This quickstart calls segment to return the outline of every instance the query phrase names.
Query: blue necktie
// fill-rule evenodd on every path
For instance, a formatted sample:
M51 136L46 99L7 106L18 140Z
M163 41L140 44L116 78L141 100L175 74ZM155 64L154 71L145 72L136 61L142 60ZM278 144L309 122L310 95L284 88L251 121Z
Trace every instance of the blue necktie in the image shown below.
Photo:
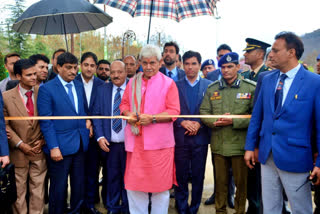
M117 116L120 115L120 111L119 106L121 102L121 93L120 95L121 88L117 88L117 91L114 98L113 111L113 116ZM112 119L112 129L117 133L119 133L121 131L122 127L122 120L120 119Z
M68 95L71 102L74 108L75 108L75 103L73 94L72 89L73 85L70 83L66 84L66 85L68 89Z
M277 87L275 95L275 112L276 116L280 111L282 106L283 93L283 90L284 82L287 77L287 75L285 74L281 74L279 82L277 86Z
M170 70L168 73L168 76L171 78L173 78L173 74Z

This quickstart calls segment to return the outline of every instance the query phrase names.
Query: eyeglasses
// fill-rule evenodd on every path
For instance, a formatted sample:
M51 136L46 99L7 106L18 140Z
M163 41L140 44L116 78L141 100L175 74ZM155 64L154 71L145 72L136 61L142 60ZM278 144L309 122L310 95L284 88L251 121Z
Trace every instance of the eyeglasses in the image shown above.
M109 68L99 67L98 70L103 71L101 70L110 71L110 69Z

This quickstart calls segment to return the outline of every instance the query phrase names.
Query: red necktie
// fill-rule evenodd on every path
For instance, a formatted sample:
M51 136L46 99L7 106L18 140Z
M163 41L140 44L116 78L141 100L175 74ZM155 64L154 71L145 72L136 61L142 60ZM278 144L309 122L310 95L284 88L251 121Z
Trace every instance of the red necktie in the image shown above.
M34 105L32 99L32 95L33 91L29 91L24 94L26 95L28 99L27 100L26 107L28 110L29 117L30 116L34 116Z

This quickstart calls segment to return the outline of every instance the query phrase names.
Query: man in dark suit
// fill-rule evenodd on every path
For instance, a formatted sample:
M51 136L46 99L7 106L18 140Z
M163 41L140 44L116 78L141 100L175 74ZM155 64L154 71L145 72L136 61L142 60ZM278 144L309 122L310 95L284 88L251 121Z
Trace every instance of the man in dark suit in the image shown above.
M110 62L107 60L101 59L103 60L99 60L97 64L97 72L96 70L97 76L98 78L106 82L109 82L110 76L109 78L110 74Z
M75 120L41 120L40 123L41 130L44 136L46 143L44 147L44 151L48 157L48 168L50 180L49 201L49 214L64 214L65 199L67 188L68 176L70 173L71 197L71 213L79 213L84 200L85 188L84 184L85 180L84 174L85 158L84 152L88 149L90 121L74 119ZM77 81L73 81L77 74L78 66L78 59L72 54L67 52L60 55L57 60L57 67L59 74L52 80L40 87L37 101L39 116L86 116L85 108L84 91L82 84Z
M218 62L222 56L227 53L232 52L232 50L227 44L224 44L220 45L217 49L217 56L216 58ZM214 82L215 81L221 79L221 71L219 67L218 69L208 73L207 75L207 79L208 79Z
M3 111L3 101L2 94L0 91L0 140L0 164L3 169L8 163L9 165L9 151L7 139L7 134L6 134L4 118Z
M319 137L320 129L320 100L319 96L320 90L320 77L304 69L298 62L304 51L304 47L300 38L293 33L289 32L283 32L275 36L275 41L269 56L273 67L278 70L267 75L263 78L261 88L254 109L248 130L245 148L245 160L248 167L253 168L255 164L254 150L258 145L259 151L259 160L261 164L262 191L263 209L263 213L281 213L282 209L283 195L282 189L284 189L288 197L293 213L312 213L312 206L310 185L305 185L297 190L297 187L301 186L309 175L309 171L312 170L311 179L317 176L316 186L320 183L320 157L318 157L314 167L313 163L312 144L312 131L316 130L316 144L318 151L320 147Z
M67 51L63 49L59 49L55 51L54 52L52 56L51 63L52 63L52 67L48 70L48 74L47 81L54 79L58 73L57 64L57 60L58 56L62 55L61 54L66 52Z
M209 131L207 127L203 125L200 119L195 119L179 118L174 122L175 146L175 153L176 175L178 184L175 188L175 196L177 208L179 213L197 213L199 207L201 202L207 153L209 141ZM201 56L198 52L188 51L183 56L183 65L186 75L186 77L176 82L179 94L181 114L186 115L195 115L199 114L199 108L207 88L211 81L201 78L199 72L201 65ZM188 179L189 167L191 164L192 182L192 199L190 207L188 204Z
M126 158L126 153L124 145L124 130L126 123L124 120L119 119L107 120L98 119L93 121L95 136L98 143L103 152L107 156L105 166L108 170L107 175L104 175L104 182L107 186L106 201L105 205L109 214L129 213L127 194L124 188L124 177ZM119 106L127 83L127 74L124 63L120 61L114 61L111 65L111 73L110 71L111 82L100 86L98 90L93 111L93 115L110 116L116 116L120 114ZM120 199L122 203L120 205Z
M105 82L94 76L96 72L98 62L97 57L93 52L87 52L82 55L80 63L81 70L81 74L77 75L75 79L79 81L83 85L84 89L84 94L85 108L87 115L92 115L92 112L95 98L97 94L97 88ZM86 154L86 168L85 166L86 174L86 189L85 208L87 212L93 214L100 213L94 206L96 196L100 197L98 192L99 172L99 165L100 161L99 154L99 146L92 135Z
M165 64L165 66L160 68L160 72L173 79L175 82L185 77L185 72L181 69L177 67L176 63L177 59L179 56L179 46L174 42L166 42L163 49L163 60Z

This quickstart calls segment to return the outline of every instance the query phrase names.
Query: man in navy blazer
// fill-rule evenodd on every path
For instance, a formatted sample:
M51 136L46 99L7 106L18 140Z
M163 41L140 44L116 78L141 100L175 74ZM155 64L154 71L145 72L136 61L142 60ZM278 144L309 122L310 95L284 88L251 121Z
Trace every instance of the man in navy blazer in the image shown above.
M104 204L108 210L108 214L129 213L127 194L124 188L124 177L126 158L126 153L124 145L124 130L126 123L124 120L95 119L93 123L96 140L106 156L104 167L108 169L107 175L104 174L104 178L103 182L107 185L107 192L105 193L106 201ZM116 116L120 114L119 105L128 81L127 76L127 72L125 69L125 64L121 61L114 61L111 65L111 69L110 74L111 82L101 85L98 90L93 109L93 115L102 116ZM116 126L116 125L118 121L120 126ZM117 95L119 96L117 100Z
M263 78L261 88L254 109L248 131L245 148L245 160L248 167L253 168L255 163L254 150L258 145L259 151L259 160L261 164L263 210L264 213L281 213L283 200L282 193L283 188L287 194L293 213L312 213L312 206L310 185L305 185L298 189L305 181L309 175L309 171L312 170L311 178L317 176L317 180L314 184L320 184L320 157L318 156L314 167L313 162L312 144L315 143L319 151L320 145L320 77L317 75L304 69L298 62L303 53L304 49L301 39L293 33L289 32L282 32L277 35L269 56L273 67L277 69L276 72L272 72ZM316 135L316 142L312 141L311 137L314 130Z
M96 197L100 198L99 197L99 173L100 153L99 147L94 137L92 135L86 154L86 164L85 168L86 180L85 209L87 213L93 214L97 214L101 213L94 207ZM83 86L84 90L84 94L85 110L88 115L92 115L92 112L95 98L97 94L97 88L105 82L93 75L96 73L98 60L96 55L91 52L87 52L82 55L80 62L81 74L76 75L75 79L79 81Z
M5 124L3 112L3 101L2 94L0 91L0 140L1 138L0 143L0 167L4 168L8 163L9 165L9 151L7 137L5 126Z
M163 54L163 59L165 66L160 68L159 71L165 75L173 79L175 82L185 77L185 72L177 67L176 62L179 56L179 46L174 42L166 42L164 46L162 56Z
M68 176L70 173L71 197L71 209L72 213L80 213L80 208L84 200L84 163L85 165L84 152L88 150L89 136L89 131L90 121L74 119L72 120L40 120L40 127L45 139L46 143L44 147L44 151L48 157L48 168L50 180L49 201L49 214L64 214L65 199L67 188ZM73 81L77 73L78 65L78 59L72 54L67 52L60 55L57 61L59 74L52 80L40 87L39 91L37 104L38 108L39 116L86 116L83 86L77 81Z
M178 118L174 124L174 132L176 144L175 147L175 154L176 174L178 186L175 186L175 196L177 208L180 214L187 213L197 213L201 202L207 153L209 141L209 130L203 124L199 118ZM179 93L181 115L198 115L201 103L208 86L212 82L206 79L200 77L199 72L201 65L201 56L198 52L188 51L183 56L183 66L186 73L186 77L176 82ZM188 204L188 175L190 166L191 164L192 182L192 200L190 206Z

